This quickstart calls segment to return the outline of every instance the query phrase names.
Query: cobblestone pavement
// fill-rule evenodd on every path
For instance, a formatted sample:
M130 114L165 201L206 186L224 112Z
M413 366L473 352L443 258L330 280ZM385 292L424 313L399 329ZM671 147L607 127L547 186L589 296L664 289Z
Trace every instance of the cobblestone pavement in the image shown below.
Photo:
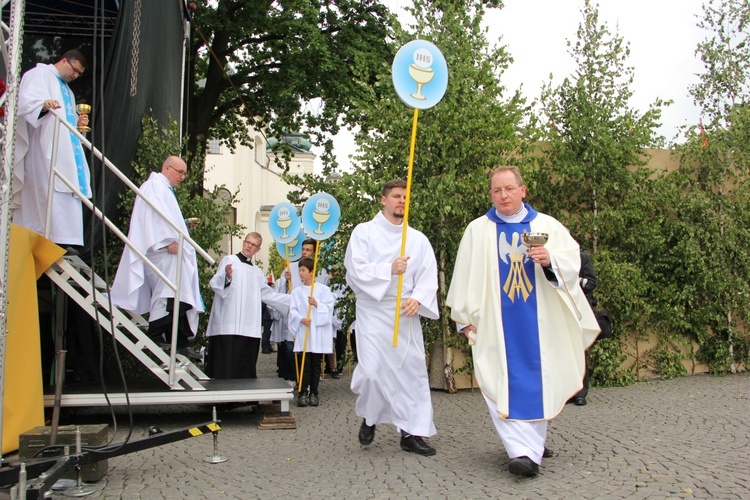
M226 463L213 465L202 460L212 454L212 436L198 437L112 459L106 476L94 484L99 498L153 499L234 498L508 498L750 498L750 374L718 377L703 375L666 381L643 382L626 388L591 389L588 406L569 406L550 424L547 444L557 455L544 461L537 478L519 478L507 472L508 459L490 421L486 406L478 392L464 391L453 395L438 391L432 393L438 434L428 441L439 451L435 457L421 457L400 450L397 430L389 426L378 426L373 445L362 448L355 437L360 423L354 412L354 398L349 389L350 376L320 382L321 406L302 408L291 405L299 427L295 430L257 430L261 416L246 407L220 413L219 453L230 458ZM209 421L211 411L195 407L161 407L137 410L134 437L144 437L151 424L169 430ZM274 355L260 355L259 376L273 376ZM107 415L77 415L88 422L108 422ZM121 437L128 419L119 417Z

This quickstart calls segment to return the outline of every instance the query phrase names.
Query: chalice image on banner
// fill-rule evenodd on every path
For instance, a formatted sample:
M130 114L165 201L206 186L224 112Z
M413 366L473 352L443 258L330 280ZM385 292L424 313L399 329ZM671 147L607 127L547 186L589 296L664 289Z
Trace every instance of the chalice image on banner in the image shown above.
M295 247L296 247L299 241L297 237L286 244L286 251L287 253L286 258L291 261L297 260L297 256L295 251Z
M329 201L325 199L321 199L316 202L315 209L312 214L313 220L318 223L318 228L313 231L316 234L324 234L324 231L322 231L322 225L330 219L331 215L329 209Z
M414 99L425 100L426 98L422 93L423 86L431 82L435 74L432 68L433 57L430 51L425 48L421 48L416 50L413 56L414 63L410 64L408 70L411 77L417 84L417 92L410 94Z
M284 207L279 210L278 214L279 218L277 220L277 226L282 229L282 233L281 237L284 238L290 237L289 236L286 231L291 225L292 221L290 213L287 208Z
M535 232L524 232L522 235L522 240L525 246L529 248L536 246L541 246L545 245L548 240L549 235L547 233Z
M82 103L81 104L77 104L76 109L78 115L87 116L91 111L91 105ZM78 126L77 128L81 133L85 133L91 131L91 127L85 126Z

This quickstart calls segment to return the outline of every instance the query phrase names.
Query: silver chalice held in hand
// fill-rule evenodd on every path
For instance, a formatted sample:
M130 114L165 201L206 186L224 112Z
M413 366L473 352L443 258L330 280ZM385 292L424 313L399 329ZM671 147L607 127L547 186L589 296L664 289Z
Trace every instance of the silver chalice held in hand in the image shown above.
M525 245L530 248L536 246L544 246L548 240L549 236L547 233L537 232L524 232L522 235L522 240Z

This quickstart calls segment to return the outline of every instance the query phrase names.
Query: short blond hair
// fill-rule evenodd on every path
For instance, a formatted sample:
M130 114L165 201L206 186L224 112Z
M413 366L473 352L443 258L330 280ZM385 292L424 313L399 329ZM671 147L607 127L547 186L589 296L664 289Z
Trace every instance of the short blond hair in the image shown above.
M499 166L494 168L491 172L489 180L489 188L492 189L492 180L497 173L504 171L509 171L513 173L519 186L523 186L524 184L523 178L518 167L516 166L509 166Z
M246 241L248 237L251 237L256 239L262 243L263 241L263 239L260 233L256 232L251 232L246 235L245 239Z

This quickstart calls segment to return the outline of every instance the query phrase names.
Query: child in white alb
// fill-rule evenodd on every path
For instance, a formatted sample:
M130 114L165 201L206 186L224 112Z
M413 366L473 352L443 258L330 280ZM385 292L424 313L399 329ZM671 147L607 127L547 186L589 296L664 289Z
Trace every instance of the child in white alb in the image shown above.
M292 291L291 303L289 317L289 328L295 338L294 351L300 360L304 350L305 356L301 389L298 396L298 406L319 406L318 388L320 379L322 356L333 352L333 321L334 298L328 286L316 282L311 296L314 261L306 257L299 260L299 272L303 285L296 288ZM310 313L308 319L308 309Z

